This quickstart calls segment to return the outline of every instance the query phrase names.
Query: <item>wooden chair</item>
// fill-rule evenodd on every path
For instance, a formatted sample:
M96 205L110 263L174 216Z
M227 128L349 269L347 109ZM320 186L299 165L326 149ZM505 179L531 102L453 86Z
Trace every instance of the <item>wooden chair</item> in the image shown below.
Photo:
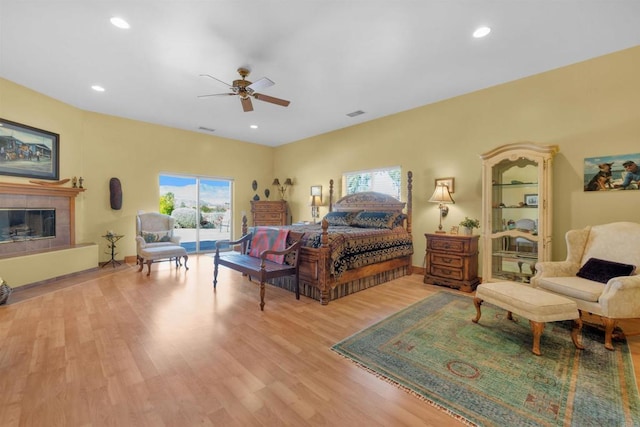
M250 233L245 235L240 239L235 241L221 240L216 242L216 250L214 258L214 274L213 285L216 290L217 283L218 267L221 265L242 273L250 277L257 277L260 281L260 309L264 311L265 282L271 279L286 276L294 276L296 299L300 300L299 281L299 271L298 266L301 243L300 239L283 250L264 250L260 252L259 257L249 255L250 244L254 235ZM292 253L295 255L290 265L285 263L281 264L267 259L267 255L286 255ZM232 251L220 253L221 247L241 245L241 252Z

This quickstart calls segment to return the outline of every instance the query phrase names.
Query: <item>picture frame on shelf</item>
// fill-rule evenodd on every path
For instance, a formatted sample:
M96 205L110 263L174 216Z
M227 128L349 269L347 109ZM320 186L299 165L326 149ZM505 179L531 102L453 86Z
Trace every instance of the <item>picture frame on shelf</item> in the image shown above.
M444 185L448 187L449 193L454 193L455 187L454 189L455 183L455 178L453 177L448 177L444 178L439 178L435 179L435 188L439 185Z
M0 175L4 175L51 180L59 180L59 134L0 118Z
M524 205L530 207L537 207L538 205L538 194L525 194L524 197Z

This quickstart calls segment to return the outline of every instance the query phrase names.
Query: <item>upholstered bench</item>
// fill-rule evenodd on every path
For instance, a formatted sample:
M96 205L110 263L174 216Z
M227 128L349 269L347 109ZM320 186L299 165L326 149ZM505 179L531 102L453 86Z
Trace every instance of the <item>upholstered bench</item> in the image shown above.
M185 248L178 245L168 245L164 246L156 246L138 247L138 262L140 266L138 272L142 271L145 263L147 264L148 268L147 276L151 275L150 274L151 263L163 260L168 260L170 261L175 259L176 268L182 265L180 262L180 257L184 258L184 266L187 271L188 269L187 262L188 256Z
M513 320L512 312L529 320L533 334L533 343L532 352L537 355L541 355L540 348L540 339L546 322L569 320L574 320L571 336L574 344L578 349L583 349L578 337L582 326L582 322L575 302L570 299L519 283L506 281L507 282L483 283L477 287L474 302L478 315L472 321L477 324L481 316L481 303L487 302L504 309L508 311L507 319Z

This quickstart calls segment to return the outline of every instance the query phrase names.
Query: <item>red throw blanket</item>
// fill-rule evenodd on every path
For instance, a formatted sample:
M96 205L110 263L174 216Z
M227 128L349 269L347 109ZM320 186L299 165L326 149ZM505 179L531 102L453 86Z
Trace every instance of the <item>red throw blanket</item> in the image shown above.
M260 257L261 252L265 250L272 250L281 251L287 248L286 247L289 230L264 227L256 227L254 230L251 242L249 255L253 257ZM270 254L265 258L279 264L284 264L284 255L274 255Z

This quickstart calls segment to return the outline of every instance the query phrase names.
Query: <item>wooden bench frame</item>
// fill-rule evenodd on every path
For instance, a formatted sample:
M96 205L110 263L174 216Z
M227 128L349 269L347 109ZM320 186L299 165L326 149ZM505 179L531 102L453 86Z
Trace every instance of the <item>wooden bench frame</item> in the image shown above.
M299 271L298 266L301 243L299 239L292 245L281 251L269 250L265 250L260 253L260 257L249 256L249 244L253 234L247 234L237 241L221 240L216 242L216 250L214 258L214 273L213 286L215 291L217 283L218 266L221 265L242 273L251 277L257 277L260 281L260 310L264 311L265 282L271 279L286 276L295 276L295 287L296 299L300 300L299 283ZM295 253L294 265L283 264L279 264L266 259L266 255L285 255L291 253ZM241 252L228 252L220 253L220 248L227 245L232 246L241 245Z

